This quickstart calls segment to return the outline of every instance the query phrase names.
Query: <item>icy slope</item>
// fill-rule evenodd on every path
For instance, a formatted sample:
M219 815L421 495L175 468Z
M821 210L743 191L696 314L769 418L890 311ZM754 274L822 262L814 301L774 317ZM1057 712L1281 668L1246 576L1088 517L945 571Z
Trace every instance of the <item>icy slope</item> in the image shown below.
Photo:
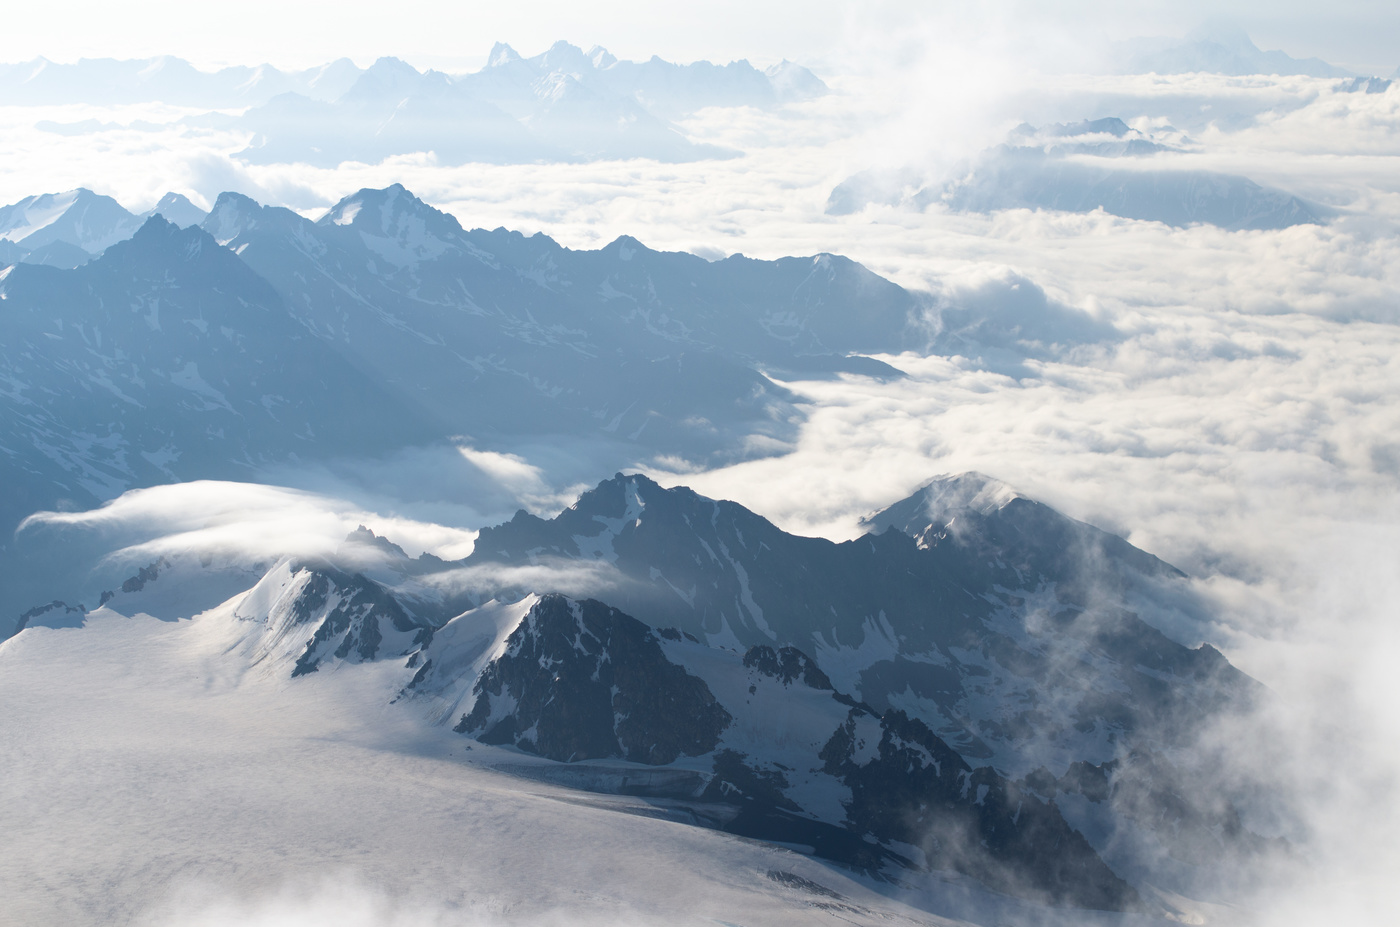
M580 924L951 924L880 894L882 886L784 849L676 823L639 798L593 796L496 772L489 765L511 757L485 745L466 752L462 737L424 727L414 714L386 704L385 694L410 674L397 661L290 679L247 672L230 649L239 646L244 628L225 613L172 623L102 611L81 631L34 628L0 645L0 736L8 746L0 760L0 828L6 835L0 878L1 920L29 927L193 923L232 909L265 918L328 916L352 901L385 917L448 925L534 924L561 917ZM967 905L983 903L976 893L959 895Z
M453 729L489 744L505 744L564 763L610 758L695 772L663 780L624 773L614 788L625 793L643 783L644 794L699 803L689 810L730 833L811 846L817 855L876 870L886 867L958 869L997 889L1080 907L1115 909L1138 906L1137 894L1113 874L1056 810L987 767L975 770L923 724L898 711L878 714L833 689L821 671L798 651L757 646L744 655L709 648L674 631L656 631L602 603L547 595L533 605L474 683L475 701ZM426 662L407 690L441 684Z

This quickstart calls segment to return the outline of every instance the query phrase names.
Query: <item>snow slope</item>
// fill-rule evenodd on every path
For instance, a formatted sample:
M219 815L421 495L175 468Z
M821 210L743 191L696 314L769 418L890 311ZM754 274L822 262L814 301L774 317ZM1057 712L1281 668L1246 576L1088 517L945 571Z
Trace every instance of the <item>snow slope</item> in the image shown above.
M679 824L645 800L587 795L491 769L512 756L431 727L383 697L412 673L395 661L296 678L256 673L237 654L247 630L230 619L232 602L192 621L166 622L101 610L80 630L32 629L0 645L0 736L9 746L0 762L0 826L6 835L0 890L6 901L0 922L37 927L191 922L200 912L337 910L336 897L366 898L387 912L416 912L428 923L495 923L842 924L945 924L928 909L997 915L1002 922L1093 923L1096 917L1057 917L952 881L929 895L867 880L781 848Z

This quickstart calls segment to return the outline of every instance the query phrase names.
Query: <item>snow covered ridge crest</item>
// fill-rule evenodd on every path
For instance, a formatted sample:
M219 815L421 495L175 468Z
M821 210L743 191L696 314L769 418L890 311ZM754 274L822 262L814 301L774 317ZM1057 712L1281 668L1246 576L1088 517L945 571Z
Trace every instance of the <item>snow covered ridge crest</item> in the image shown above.
M1150 555L974 473L940 478L870 519L881 531L843 544L789 535L742 506L659 485L640 474L617 474L551 520L523 514L481 533L472 555L458 562L413 556L362 528L328 561L282 561L234 595L192 556L157 563L100 603L108 613L176 616L210 608L198 621L221 623L243 644L228 651L284 684L287 698L325 674L362 673L398 711L412 712L441 737L470 737L495 766L577 788L647 796L691 823L808 848L816 855L873 871L955 869L993 888L1059 904L1112 909L1144 906L1144 883L1187 894L1223 860L1256 859L1278 848L1241 817L1232 784L1211 779L1194 751L1197 736L1220 718L1244 717L1266 693L1210 646L1184 647L1138 617L1138 608L1160 619L1191 599L1184 576ZM607 587L567 597L550 588L550 564L607 562ZM88 620L80 606L60 603L30 612L24 635ZM464 585L439 579L465 569L499 581ZM184 612L160 612L160 602L184 602Z
M498 43L486 67L475 73L450 75L434 70L420 71L400 59L385 56L363 71L346 59L300 73L284 73L268 66L202 73L177 58L142 61L84 60L68 66L39 61L0 67L0 89L12 105L76 102L98 105L155 100L208 109L179 123L193 130L232 130L253 140L237 157L254 163L300 163L334 167L346 161L376 163L395 155L430 152L439 163L522 163L632 158L677 162L734 156L740 153L691 140L671 122L706 107L775 108L823 96L829 89L812 71L786 60L763 71L742 60L719 66L703 60L682 66L655 57L645 62L621 61L597 46L587 52L561 41L542 54L527 58ZM151 123L41 121L41 130L68 136L163 128ZM236 116L219 110L244 109Z

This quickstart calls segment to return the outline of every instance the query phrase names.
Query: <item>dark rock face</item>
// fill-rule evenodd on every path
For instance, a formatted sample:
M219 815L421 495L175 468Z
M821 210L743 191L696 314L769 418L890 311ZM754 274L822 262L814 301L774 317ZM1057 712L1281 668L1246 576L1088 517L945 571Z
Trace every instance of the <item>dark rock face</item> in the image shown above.
M1105 764L1075 763L1057 780L1041 771L1028 777L1025 784L1043 795L1078 794L1095 803L1110 805L1117 817L1156 833L1170 857L1196 866L1237 856L1290 850L1286 838L1265 838L1245 828L1235 804L1207 786L1198 775L1187 774L1158 753L1147 750L1134 750Z
M858 759L857 719L866 712L853 707L845 725L838 729L820 754L827 772L845 781L852 791L847 824L856 832L921 847L933 867L958 869L994 888L1018 894L1039 895L1053 903L1105 910L1125 910L1138 904L1138 893L1105 865L1082 835L1070 827L1052 803L1046 804L985 766L975 770L921 722L900 711L887 711L879 720L880 739L876 755L863 763Z
M467 564L528 564L550 559L609 561L626 581L596 592L628 613L718 643L733 635L744 647L797 648L810 654L887 640L896 652L859 666L856 676L834 684L883 712L906 691L933 704L941 716L925 719L964 755L1006 763L1003 751L1033 742L1066 744L1056 756L1038 757L1025 768L1089 758L1070 743L1086 732L1098 732L1097 763L1113 757L1118 739L1138 733L1171 741L1189 737L1210 712L1247 706L1256 685L1206 645L1191 649L1165 636L1125 606L1129 595L1181 582L1180 571L1121 538L1058 513L975 474L939 480L865 522L875 533L844 543L793 536L735 503L708 499L682 487L665 489L641 475L617 475L548 521L523 512L506 524L483 530ZM528 589L495 592L513 598Z
M882 610L910 648L955 641L991 608L980 597L982 586L972 588L938 559L920 551L912 539L892 532L840 544L787 534L762 517L733 502L711 500L681 486L667 490L641 474L619 475L588 492L554 519L546 520L522 512L505 525L482 530L468 563L529 563L541 558L610 559L630 582L606 595L623 610L659 625L672 625L702 638L731 631L745 647L778 643L816 652L815 633L823 633L828 645L858 646L865 638L865 620Z
M13 634L18 633L31 625L35 620L51 613L60 613L64 618L64 624L73 623L75 619L67 617L72 615L85 616L88 610L80 603L72 605L60 600L54 600L49 603L28 609L18 617ZM81 622L81 617L75 621Z
M810 657L793 647L787 645L776 650L766 645L758 645L749 649L744 656L743 665L778 679L787 686L799 679L809 687L817 689L833 689L831 682Z
M712 799L745 802L792 811L800 811L799 806L783 794L790 784L780 770L762 768L744 762L748 758L732 749L717 751L713 763L713 777L703 797Z
M475 733L486 743L512 744L524 750L564 762L613 756L654 765L668 764L682 755L696 756L712 751L731 718L703 682L666 658L654 633L646 625L596 600L573 601L551 594L539 601L509 638L506 653L489 664L475 686L476 701L471 711L464 715L454 730Z
M486 666L475 686L476 701L454 729L490 744L504 744L564 762L615 757L655 765L711 752L711 775L698 796L688 779L679 798L731 806L713 825L742 836L811 846L816 855L875 872L888 864L909 868L917 864L890 847L898 842L921 848L930 867L958 869L996 889L1058 904L1119 911L1137 905L1137 893L1108 869L1085 839L1065 822L1058 809L989 767L975 769L922 722L896 710L878 715L868 706L836 691L814 660L793 647L754 646L741 658L727 651L710 651L703 666L738 665L774 680L784 693L798 686L831 696L802 702L806 724L828 722L833 732L823 747L818 739L806 758L784 754L785 763L762 749L735 749L722 739L735 715L754 722L746 697L729 682L733 705L717 702L708 684L667 659L661 640L686 648L676 635L663 635L601 602L550 595L539 600L507 639L506 652ZM844 821L828 820L804 807L815 775L834 778L851 791Z
M133 593L143 590L147 584L156 580L159 576L160 570L169 566L168 561L163 557L150 564L140 568L136 574L124 580L120 588L123 593Z
M315 672L327 657L354 662L367 661L389 655L380 651L388 629L408 637L408 649L419 649L432 639L432 627L426 622L409 615L393 596L376 583L360 574L349 574L322 563L311 568L311 577L292 606L294 621L317 625L292 671L293 678Z

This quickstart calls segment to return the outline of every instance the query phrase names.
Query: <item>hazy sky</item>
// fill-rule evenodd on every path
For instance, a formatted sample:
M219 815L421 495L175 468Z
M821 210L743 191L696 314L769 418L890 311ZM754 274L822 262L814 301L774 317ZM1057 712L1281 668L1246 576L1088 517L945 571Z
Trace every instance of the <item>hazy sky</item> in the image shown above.
M715 0L663 7L641 0L583 3L552 0L515 4L477 0L401 0L393 5L373 0L250 0L234 5L167 0L136 0L118 5L101 0L56 0L6 10L6 61L20 61L42 55L60 61L84 56L141 57L173 53L202 64L270 62L281 65L312 65L345 55L364 65L384 54L450 70L478 67L494 41L505 41L530 54L563 37L580 45L602 44L623 58L644 58L656 53L670 60L749 58L760 64L786 57L818 65L872 49L870 38L904 35L913 21L970 20L989 30L1016 30L1033 37L1055 32L1063 39L1120 38L1145 34L1181 35L1209 17L1228 16L1249 31L1262 48L1281 48L1298 57L1318 56L1351 68L1389 74L1400 61L1400 8L1367 0L1237 0L1225 4L1196 0L1148 0L1130 5L1090 0L973 3L894 0L854 3L837 0Z

